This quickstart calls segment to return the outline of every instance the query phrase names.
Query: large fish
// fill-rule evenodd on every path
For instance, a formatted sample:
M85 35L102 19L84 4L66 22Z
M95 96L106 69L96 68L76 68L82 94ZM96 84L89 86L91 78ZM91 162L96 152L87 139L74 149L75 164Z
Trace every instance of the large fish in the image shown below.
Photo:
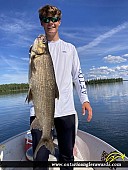
M36 117L32 123L30 129L38 129L42 131L42 135L34 153L34 159L36 156L38 151L42 145L45 145L48 150L53 154L54 154L54 146L53 141L51 135L51 130L54 124L54 118L55 102L55 98L59 98L59 94L58 89L56 82L53 64L48 47L48 43L46 38L44 35L40 35L35 40L33 45L30 50L30 54L29 75L29 91L26 99L28 103L32 100L34 105L35 113Z

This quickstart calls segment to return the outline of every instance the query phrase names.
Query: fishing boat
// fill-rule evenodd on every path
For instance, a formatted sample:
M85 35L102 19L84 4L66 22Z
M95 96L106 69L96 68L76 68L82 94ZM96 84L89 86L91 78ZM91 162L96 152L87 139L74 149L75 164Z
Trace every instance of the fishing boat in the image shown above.
M101 164L107 161L109 162L114 160L111 159L116 159L116 161L128 161L128 158L122 153L104 141L88 133L78 130L76 138L76 145L77 151L74 156L76 164L73 165L75 170L109 170L113 168L111 167L105 167ZM22 161L27 162L25 161L32 162L33 161L32 150L32 139L30 130L26 131L13 137L5 141L0 144L0 160L1 162L14 161L12 162ZM57 162L57 140L55 137L54 141L56 149L56 154L54 155L50 155L49 157L49 161L52 161ZM15 167L5 167L1 166L0 170L14 170L18 169L19 170L19 168ZM116 170L128 170L128 167L123 167L122 169L118 163L116 166ZM20 169L28 170L32 170L34 168L28 167L21 167ZM61 168L57 167L49 167L49 170L58 170ZM86 162L88 166L83 166ZM80 165L81 166L75 166L76 165ZM102 168L98 166L103 166ZM108 160L106 159L109 158Z

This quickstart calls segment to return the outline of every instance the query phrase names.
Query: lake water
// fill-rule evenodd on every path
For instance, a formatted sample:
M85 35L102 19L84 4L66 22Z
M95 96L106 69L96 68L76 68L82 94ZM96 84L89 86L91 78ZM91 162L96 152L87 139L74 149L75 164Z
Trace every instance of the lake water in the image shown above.
M128 80L120 83L105 84L95 85L90 85L86 88L88 88L88 93L92 108L93 108L93 119L89 124L86 120L88 116L82 116L81 109L81 105L76 92L74 92L75 100L75 106L78 113L79 123L79 129L80 129L98 137L110 144L128 156ZM0 95L0 132L0 142L1 142L17 134L29 129L29 111L30 105L25 103L26 93L20 93L18 94Z

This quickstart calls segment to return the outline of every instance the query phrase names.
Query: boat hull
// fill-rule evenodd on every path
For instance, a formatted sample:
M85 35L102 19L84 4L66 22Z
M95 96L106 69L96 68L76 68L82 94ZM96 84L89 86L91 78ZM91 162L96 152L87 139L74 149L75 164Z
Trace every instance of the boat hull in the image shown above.
M75 155L75 160L78 161L101 161L102 155L104 150L108 154L114 151L116 151L120 153L119 151L107 143L100 139L88 133L78 130L77 136L76 137L77 155ZM0 144L0 160L3 161L27 161L26 158L26 152L25 150L26 146L25 138L26 132L19 134L5 141ZM128 170L128 168L118 168L117 166L116 170ZM16 169L18 168L4 168L7 170L11 170ZM51 156L50 161L55 161L54 157ZM101 170L101 168L97 167L96 167L93 169L97 170ZM110 170L110 169L105 167L104 169L102 166L102 170ZM76 168L74 169L79 170L83 170L83 168ZM27 169L31 170L33 168L22 168L27 170ZM51 170L54 169L56 170L60 168L50 168ZM84 168L85 169L92 170L93 168ZM128 158L126 157L125 156L125 160L128 161ZM122 161L122 159L121 158L116 161ZM57 140L55 142L57 145ZM21 167L20 169L22 169Z

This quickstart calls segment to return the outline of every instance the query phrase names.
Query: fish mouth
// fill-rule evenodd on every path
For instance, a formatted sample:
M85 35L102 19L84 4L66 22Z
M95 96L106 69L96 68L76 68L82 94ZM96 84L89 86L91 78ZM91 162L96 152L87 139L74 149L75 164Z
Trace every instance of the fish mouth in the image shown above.
M38 44L41 46L46 43L47 43L47 39L45 35L42 35L38 36ZM44 45L43 47L45 47ZM42 43L43 43L43 44L42 45Z

